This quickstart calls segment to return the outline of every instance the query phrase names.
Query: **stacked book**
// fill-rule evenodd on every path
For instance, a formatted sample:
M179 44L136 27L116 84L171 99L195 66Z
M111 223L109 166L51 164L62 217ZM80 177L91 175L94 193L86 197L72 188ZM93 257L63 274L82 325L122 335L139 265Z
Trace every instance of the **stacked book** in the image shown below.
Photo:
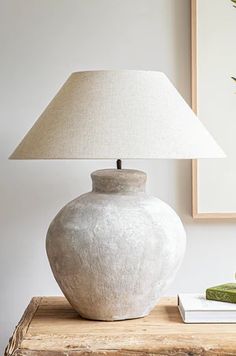
M178 305L180 313L184 322L187 323L236 323L236 305L235 303L212 300L207 299L206 296L199 294L179 294L178 299Z

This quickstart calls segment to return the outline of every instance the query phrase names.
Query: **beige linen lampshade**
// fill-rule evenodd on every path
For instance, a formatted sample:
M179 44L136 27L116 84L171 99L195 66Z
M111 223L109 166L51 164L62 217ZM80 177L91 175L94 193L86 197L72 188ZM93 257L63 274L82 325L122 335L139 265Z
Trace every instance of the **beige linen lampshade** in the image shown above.
M178 158L183 159L213 157L223 157L224 153L165 75L161 72L120 70L116 71L97 71L77 72L72 74L10 157L12 159L131 159Z

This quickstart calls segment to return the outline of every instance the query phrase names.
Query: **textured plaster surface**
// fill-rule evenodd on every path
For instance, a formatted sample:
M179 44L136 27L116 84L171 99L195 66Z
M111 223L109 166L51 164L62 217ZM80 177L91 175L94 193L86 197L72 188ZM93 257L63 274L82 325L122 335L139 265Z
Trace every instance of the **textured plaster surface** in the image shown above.
M48 230L46 246L51 267L54 275L65 296L80 315L86 318L100 320L116 320L140 317L148 314L155 305L165 289L174 277L183 258L185 247L185 232L182 224L176 213L165 203L155 197L147 196L144 191L146 176L143 172L128 170L105 170L92 173L93 191L79 197L66 205L58 214L52 222Z

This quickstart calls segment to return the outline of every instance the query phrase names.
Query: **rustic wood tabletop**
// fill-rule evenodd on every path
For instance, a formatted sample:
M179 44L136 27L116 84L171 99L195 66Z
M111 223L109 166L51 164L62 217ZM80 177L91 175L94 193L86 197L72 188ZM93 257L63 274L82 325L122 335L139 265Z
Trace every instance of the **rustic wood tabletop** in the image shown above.
M64 297L33 297L10 340L5 352L5 356L68 356L85 355L112 356L123 355L127 356L162 355L205 355L236 355L236 324L184 324L178 311L176 298L162 298L150 315L144 318L123 321L109 322L91 321L80 318Z

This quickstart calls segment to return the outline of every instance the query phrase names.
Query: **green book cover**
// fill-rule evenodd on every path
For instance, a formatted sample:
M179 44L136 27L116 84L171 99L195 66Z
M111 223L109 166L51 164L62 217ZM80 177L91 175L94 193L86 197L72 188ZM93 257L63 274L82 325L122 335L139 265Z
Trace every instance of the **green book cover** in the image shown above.
M206 299L211 300L226 302L232 303L236 303L236 283L227 283L229 284L225 284L209 288L206 291Z

